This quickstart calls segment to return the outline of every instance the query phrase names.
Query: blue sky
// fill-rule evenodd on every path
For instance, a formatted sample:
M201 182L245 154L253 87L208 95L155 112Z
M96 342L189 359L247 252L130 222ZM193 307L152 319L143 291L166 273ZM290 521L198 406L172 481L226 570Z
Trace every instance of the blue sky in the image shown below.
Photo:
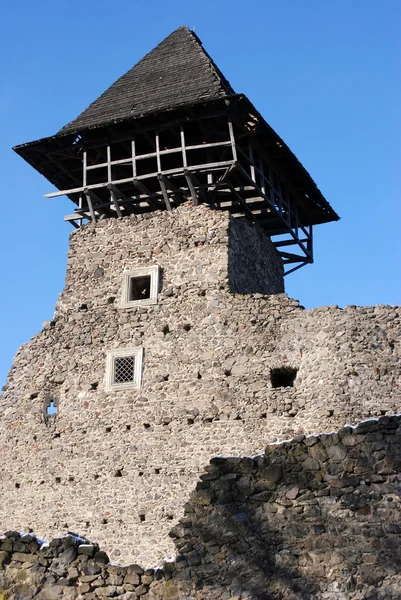
M12 146L52 134L76 116L105 89L180 24L195 29L206 48L238 93L245 93L309 171L323 193L342 218L339 222L315 228L315 262L286 278L287 292L307 307L338 304L400 304L400 260L401 136L400 99L401 43L399 33L401 6L400 0L258 0L248 3L236 0L177 1L101 0L2 0L2 16L0 98L0 156L2 168L2 233L0 243L3 292L0 296L0 384L4 381L17 347L41 329L42 322L52 317L57 296L63 287L70 225L63 223L63 215L72 212L69 200L43 198L53 187L11 150Z

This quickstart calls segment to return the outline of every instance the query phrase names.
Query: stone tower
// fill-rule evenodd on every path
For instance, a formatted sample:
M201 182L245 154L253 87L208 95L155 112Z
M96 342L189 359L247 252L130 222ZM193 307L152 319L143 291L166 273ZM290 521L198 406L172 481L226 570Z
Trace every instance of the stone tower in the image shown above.
M323 430L368 416L397 410L397 310L383 307L340 310L335 307L305 311L284 294L284 275L312 261L312 227L338 218L301 164L243 94L237 95L192 32L183 27L175 31L56 135L16 147L16 151L60 190L47 196L67 195L77 207L65 219L77 229L71 235L66 282L53 317L36 336L18 351L0 405L2 454L0 528L31 529L44 538L70 529L99 542L114 560L154 564L173 550L167 533L182 514L182 506L212 455L256 454L270 441Z

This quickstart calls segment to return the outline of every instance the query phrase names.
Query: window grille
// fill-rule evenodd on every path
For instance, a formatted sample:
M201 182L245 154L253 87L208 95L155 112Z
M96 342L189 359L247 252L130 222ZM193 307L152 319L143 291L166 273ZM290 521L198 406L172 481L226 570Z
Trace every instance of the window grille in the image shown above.
M135 356L128 356L126 357L116 357L114 361L114 383L124 383L133 382L135 377Z
M139 388L141 383L142 362L143 352L143 348L132 348L128 349L120 349L107 352L106 369L106 391L112 391L133 388Z

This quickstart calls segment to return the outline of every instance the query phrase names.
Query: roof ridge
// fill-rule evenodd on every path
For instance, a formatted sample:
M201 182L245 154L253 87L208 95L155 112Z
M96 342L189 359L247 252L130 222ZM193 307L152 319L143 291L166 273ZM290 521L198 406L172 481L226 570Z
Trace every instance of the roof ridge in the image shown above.
M77 132L87 128L132 118L137 118L147 113L169 110L201 100L215 99L234 94L233 88L207 52L198 36L186 26L181 26L164 39L110 86L75 119L62 128L59 133Z

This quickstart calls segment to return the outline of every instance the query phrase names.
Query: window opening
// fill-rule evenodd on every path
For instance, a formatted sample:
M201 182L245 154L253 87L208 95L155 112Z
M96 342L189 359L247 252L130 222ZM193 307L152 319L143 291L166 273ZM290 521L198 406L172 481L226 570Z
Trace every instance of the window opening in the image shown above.
M129 284L129 300L130 302L138 300L149 299L150 297L151 279L151 275L135 277L130 277Z
M50 416L55 415L58 413L58 409L56 405L53 400L51 400L46 409L46 415Z
M130 349L122 349L111 351L107 353L106 370L106 391L111 391L129 388L136 388L140 387L141 380L142 362L143 351L142 348L134 348Z
M135 365L135 356L127 356L125 357L116 357L114 363L114 383L128 383L134 381Z
M126 308L134 307L138 305L149 305L156 304L157 300L159 284L159 267L156 265L149 267L145 267L127 271L124 271L123 278L123 285L121 307Z
M271 369L270 374L271 383L273 388L286 387L293 387L294 382L297 374L298 369L287 366Z

